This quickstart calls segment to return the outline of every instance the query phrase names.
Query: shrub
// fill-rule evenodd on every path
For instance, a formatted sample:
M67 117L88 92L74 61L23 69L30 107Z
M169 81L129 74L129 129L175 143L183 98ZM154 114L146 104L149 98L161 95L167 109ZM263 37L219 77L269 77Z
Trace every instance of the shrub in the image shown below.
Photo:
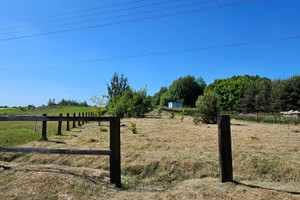
M193 117L193 121L195 125L198 125L201 121L201 119L198 114L195 114Z
M131 89L127 89L122 96L117 96L113 97L109 103L108 108L108 113L122 118L125 117L135 117L137 118L142 117L147 113L152 110L152 105L150 97L146 95L146 89L142 89L137 91L132 91Z
M158 116L161 117L162 109L163 108L159 107L157 109Z
M175 113L173 112L171 112L171 114L169 118L170 119L174 119L175 117Z
M133 134L137 134L137 132L136 123L131 123L130 126L130 130L131 130Z
M210 123L217 123L217 118L218 112L217 105L218 97L216 93L212 92L208 92L202 96L199 96L196 102L196 105L198 109L198 116L195 117L200 117L201 122L209 124Z

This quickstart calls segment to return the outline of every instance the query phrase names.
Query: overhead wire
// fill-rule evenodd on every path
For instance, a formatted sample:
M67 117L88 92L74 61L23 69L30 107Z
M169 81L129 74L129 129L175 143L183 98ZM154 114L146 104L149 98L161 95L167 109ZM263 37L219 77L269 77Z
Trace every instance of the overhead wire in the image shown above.
M77 31L83 30L92 29L109 26L119 25L124 24L142 21L146 21L156 19L173 16L181 15L200 12L208 10L218 9L223 8L241 5L246 4L260 2L265 0L247 0L243 1L240 1L231 3L208 7L195 9L191 10L175 12L153 16L128 20L109 23L106 24L94 25L83 27L68 29L56 31L41 33L34 34L7 38L0 39L0 43L5 41L21 39L34 37L48 35L61 33Z
M50 18L63 16L68 15L84 12L88 12L89 11L102 9L109 8L113 7L126 5L130 4L137 3L145 1L149 1L147 0L134 0L136 1L132 1L116 4L115 4L104 6L92 8L81 10L75 11L64 13L56 14L43 17L27 19L23 20L20 20L12 22L0 24L0 26L5 26L5 25L21 23L26 22L39 20L44 19Z
M285 41L290 40L300 39L300 36L290 36L292 37L276 38L270 39L257 41L245 42L236 43L230 44L226 44L201 48L185 49L168 51L158 52L149 53L136 55L132 55L113 57L103 58L88 60L75 61L71 62L56 63L39 65L35 65L22 67L14 68L0 68L0 70L4 70L21 69L28 68L47 67L52 66L67 65L80 64L84 63L99 62L104 61L117 60L135 58L145 57L163 55L180 53L193 52L201 51L206 50L217 49L221 48L234 47L250 45L266 43L273 42Z
M37 25L48 23L64 21L69 20L81 18L106 14L117 12L132 10L142 8L158 5L175 2L179 1L183 1L181 0L169 0L167 1L163 1L155 3L138 6L133 7L125 8L114 10L97 13L89 14L78 16L67 18L59 19L50 21L36 22L38 23L29 24L25 25L17 26L2 28L0 30L14 29L16 28L32 26Z
M221 0L208 0L206 1L202 1L194 3L181 5L168 7L155 9L139 12L132 13L119 15L108 17L94 19L82 21L72 22L64 24L56 25L46 27L42 27L45 28L60 27L77 24L89 22L99 21L102 20L113 19L122 17L126 17L131 16L143 14L156 12L159 11L174 9L197 5L214 2L219 1ZM37 29L26 29L24 30L15 31L7 32L0 32L0 34L7 34L25 32L35 30ZM4 30L2 29L0 29L0 30Z

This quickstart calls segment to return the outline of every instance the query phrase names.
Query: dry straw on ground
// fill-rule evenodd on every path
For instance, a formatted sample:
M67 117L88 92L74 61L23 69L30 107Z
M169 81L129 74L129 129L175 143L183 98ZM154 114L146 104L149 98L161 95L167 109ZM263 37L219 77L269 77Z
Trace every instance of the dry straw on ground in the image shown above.
M109 184L109 161L107 156L96 156L17 154L0 154L0 199L243 199L300 199L300 126L263 124L238 121L232 121L232 135L234 178L237 182L223 184L218 181L218 173L217 125L194 125L191 117L185 117L183 123L177 115L174 120L165 115L159 117L155 115L150 115L142 119L123 119L121 123L122 157L122 177L123 189L119 190ZM49 142L32 142L22 146L26 147L53 148L88 149L108 149L109 133L109 125L103 122L99 127L97 123L89 123L80 128L74 129L70 132L66 132L61 136L52 136ZM136 123L137 134L132 134L130 123Z

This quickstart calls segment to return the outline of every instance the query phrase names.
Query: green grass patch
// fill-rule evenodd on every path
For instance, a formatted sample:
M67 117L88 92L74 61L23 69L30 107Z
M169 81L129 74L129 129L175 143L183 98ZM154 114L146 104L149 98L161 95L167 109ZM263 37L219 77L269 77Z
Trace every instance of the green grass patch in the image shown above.
M0 122L0 146L5 147L11 147L19 145L25 144L31 141L36 141L40 139L42 134L41 135L42 127L41 129L42 122L37 122L37 132L35 132L35 122ZM23 109L15 108L0 110L0 116L10 116L27 115L31 116L35 115L42 116L44 112L49 116L58 116L61 112L65 117L68 112L72 117L74 112L78 117L78 113L87 112L91 112L95 109L92 107L44 107L46 108L27 109L27 108ZM58 126L58 122L47 122L47 136L53 135L57 133ZM66 129L66 122L62 122L62 131L64 132Z

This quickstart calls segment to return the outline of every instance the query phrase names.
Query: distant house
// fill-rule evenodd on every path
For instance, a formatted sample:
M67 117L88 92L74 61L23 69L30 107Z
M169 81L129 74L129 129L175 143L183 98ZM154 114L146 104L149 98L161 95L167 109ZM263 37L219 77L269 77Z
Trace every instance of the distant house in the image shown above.
M169 102L168 105L169 108L183 108L183 103L181 102Z

